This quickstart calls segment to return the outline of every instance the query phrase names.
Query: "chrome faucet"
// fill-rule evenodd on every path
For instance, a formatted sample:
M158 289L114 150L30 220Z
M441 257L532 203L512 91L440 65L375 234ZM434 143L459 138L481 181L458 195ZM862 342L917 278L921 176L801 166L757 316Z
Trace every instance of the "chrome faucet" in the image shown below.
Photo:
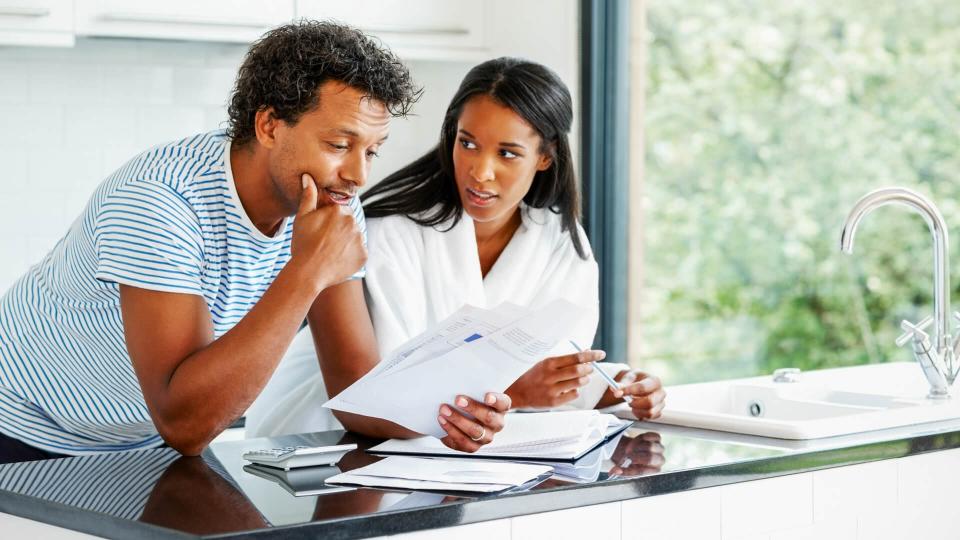
M949 389L957 376L955 361L960 340L952 340L948 315L950 311L949 264L949 248L947 227L942 215L934 203L919 193L906 188L892 187L875 190L865 195L857 202L846 218L841 235L840 248L844 252L850 255L853 251L855 233L860 221L874 209L889 204L899 204L912 209L922 216L929 227L934 243L934 316L925 318L917 324L905 320L900 324L905 333L896 340L898 347L912 341L914 355L921 367L930 387L929 398L939 399L950 398ZM934 322L932 342L925 328ZM955 314L959 320L960 314Z

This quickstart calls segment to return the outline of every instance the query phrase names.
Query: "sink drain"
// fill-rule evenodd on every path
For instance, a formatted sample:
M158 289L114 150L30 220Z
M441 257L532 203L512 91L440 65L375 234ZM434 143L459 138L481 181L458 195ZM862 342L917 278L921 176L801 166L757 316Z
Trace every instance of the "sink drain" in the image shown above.
M751 401L748 406L748 413L753 417L758 417L762 416L764 412L764 408L761 402L757 401Z

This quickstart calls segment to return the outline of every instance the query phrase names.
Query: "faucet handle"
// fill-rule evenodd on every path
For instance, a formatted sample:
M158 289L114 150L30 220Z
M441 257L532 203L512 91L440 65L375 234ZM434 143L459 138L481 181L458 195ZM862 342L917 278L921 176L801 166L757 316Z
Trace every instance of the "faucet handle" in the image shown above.
M953 318L956 323L960 324L960 311L953 311ZM960 343L960 332L959 332L953 336L954 347L956 347L956 344Z
M933 322L932 316L927 316L918 323L914 324L904 319L901 323L901 327L904 331L904 333L896 339L897 346L902 346L909 342L912 337L921 341L929 340L929 335L923 330ZM955 314L959 316L960 318L960 314Z
M960 332L953 336L953 343L951 344L951 348L954 352L954 356L956 356L958 352L958 348L960 348ZM957 323L960 323L960 312L956 311L953 314L954 318Z

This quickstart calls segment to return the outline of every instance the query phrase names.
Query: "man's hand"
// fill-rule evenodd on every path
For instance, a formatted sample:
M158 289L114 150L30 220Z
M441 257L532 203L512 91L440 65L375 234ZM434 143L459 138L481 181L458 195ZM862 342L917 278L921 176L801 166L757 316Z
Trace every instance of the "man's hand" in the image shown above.
M473 453L482 446L493 441L494 435L504 428L504 416L509 410L511 406L511 398L505 394L491 392L486 394L484 403L478 402L466 396L459 396L456 400L456 406L473 417L472 419L455 408L445 404L441 406L438 421L447 435L440 440L447 446L453 449Z
M317 292L329 286L343 282L356 272L366 261L367 254L362 241L362 236L352 215L349 207L332 204L319 205L319 195L315 180L305 173L302 177L303 187L300 203L294 226L291 248L291 262L317 270L314 274L317 278L316 288Z
M304 175L304 188L292 238L292 257L253 308L229 331L215 340L213 320L204 298L199 295L159 292L120 284L120 302L127 348L153 422L166 443L185 455L198 455L209 442L247 409L265 386L320 291L345 280L365 263L366 253L354 218L337 205L318 206L317 186L309 176Z
M602 360L606 352L597 350L588 350L563 356L548 358L537 363L509 387L506 391L513 401L513 406L518 408L533 407L555 407L576 399L579 395L579 388L589 383L589 375L593 370L592 362Z
M615 378L620 385L625 397L630 396L629 405L634 415L640 420L656 419L660 417L664 406L666 394L662 387L660 379L656 377L643 372L631 369L618 374Z

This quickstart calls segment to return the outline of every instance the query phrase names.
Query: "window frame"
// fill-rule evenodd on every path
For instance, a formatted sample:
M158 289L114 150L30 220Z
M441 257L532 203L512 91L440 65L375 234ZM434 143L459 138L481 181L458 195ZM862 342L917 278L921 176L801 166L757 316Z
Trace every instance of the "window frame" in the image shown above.
M631 1L581 0L581 176L583 199L583 223L599 267L599 325L593 347L605 350L610 360L626 361L628 352L629 262L629 246L628 242L630 186L630 45Z

